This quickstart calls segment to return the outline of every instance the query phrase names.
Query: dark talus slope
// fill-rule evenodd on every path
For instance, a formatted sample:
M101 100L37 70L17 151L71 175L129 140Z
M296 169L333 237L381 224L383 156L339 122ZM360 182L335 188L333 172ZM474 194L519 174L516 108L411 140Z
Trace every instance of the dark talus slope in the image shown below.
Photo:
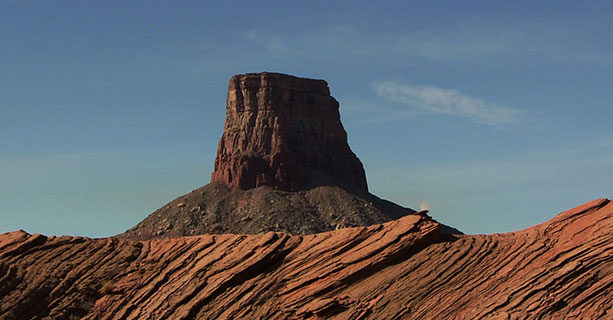
M0 319L21 319L66 318L82 316L86 319L482 319L556 319L561 318L606 319L613 316L613 203L603 198L562 213L550 221L521 231L504 234L464 236L443 235L439 225L423 215L412 215L380 225L342 229L325 233L302 236L271 232L260 235L207 235L139 241L114 238L92 239L73 237L50 238L18 232L0 235ZM105 282L106 289L99 292Z
M294 234L310 234L348 227L372 225L389 221L415 212L415 211L378 198L364 191L349 192L337 186L322 186L307 190L292 192L277 190L265 186L247 190L233 189L222 183L217 182L202 187L176 199L153 213L121 236L142 240L160 237L191 235L210 233L238 233L255 234L270 231L279 231Z
M368 192L365 173L361 162L351 150L347 142L347 135L340 121L339 104L331 95L326 81L301 78L280 74L266 73L235 75L229 81L225 126L218 148L210 184L180 197L159 209L120 236L141 240L162 237L214 233L241 233L254 234L269 231L287 232L294 234L309 234L354 226L366 226L389 221L416 212L380 199Z

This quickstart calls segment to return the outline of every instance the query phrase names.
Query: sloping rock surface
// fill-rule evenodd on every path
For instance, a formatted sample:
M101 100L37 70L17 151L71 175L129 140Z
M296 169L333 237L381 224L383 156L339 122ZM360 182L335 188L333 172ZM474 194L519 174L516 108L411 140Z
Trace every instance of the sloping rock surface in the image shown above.
M381 225L343 229L304 237L272 232L260 235L205 235L144 241L136 241L116 238L92 239L77 237L48 237L18 231L0 235L0 319L68 319L82 317L86 319L494 319L557 319L562 318L613 319L613 202L601 198L560 214L548 222L517 232L491 235L453 236L441 233L440 226L423 214L411 215Z
M232 233L251 234L264 233L269 231L282 232L293 234L310 234L333 230L340 228L378 224L415 213L415 211L381 199L365 191L356 190L351 193L337 186L322 186L307 190L292 192L277 190L264 186L248 190L233 189L223 183L217 182L202 187L176 199L154 212L134 227L126 231L121 237L143 240L173 236L194 235L209 233Z

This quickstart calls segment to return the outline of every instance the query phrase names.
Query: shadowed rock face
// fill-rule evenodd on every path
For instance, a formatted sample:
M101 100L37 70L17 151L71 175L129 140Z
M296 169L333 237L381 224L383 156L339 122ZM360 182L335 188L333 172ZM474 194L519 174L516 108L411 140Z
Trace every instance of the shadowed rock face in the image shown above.
M296 191L322 185L347 184L367 191L367 184L364 170L361 162L351 150L347 142L347 135L340 121L339 104L330 94L327 83L323 80L314 80L273 73L233 75L229 83L224 132L220 140L211 181L223 182L232 187L245 190L261 186L267 186L286 191Z
M441 233L440 225L424 215L411 215L381 225L343 229L314 235L298 236L272 232L259 235L208 235L140 241L115 238L93 239L78 237L47 237L19 231L0 235L0 319L68 319L72 318L97 319L528 319L613 319L613 202L601 198L560 214L548 222L520 231L503 234L449 236Z

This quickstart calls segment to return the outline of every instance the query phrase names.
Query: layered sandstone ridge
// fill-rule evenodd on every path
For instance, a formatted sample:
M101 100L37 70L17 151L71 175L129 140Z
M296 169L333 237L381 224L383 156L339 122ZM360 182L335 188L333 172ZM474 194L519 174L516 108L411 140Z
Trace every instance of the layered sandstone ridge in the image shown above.
M442 234L439 225L423 214L411 215L381 225L343 229L314 235L296 236L274 232L258 235L206 235L143 241L135 241L116 238L92 239L77 237L47 237L19 231L0 235L0 319L213 319L591 319L611 319L613 315L613 202L601 198L563 213L548 222L517 232L491 235L453 236Z
M232 187L245 190L261 186L266 186L285 191L299 191L322 185L347 185L367 191L367 184L362 163L351 150L347 142L347 135L340 121L339 104L331 95L327 83L323 80L300 78L282 74L266 73L234 75L229 81L224 132L220 140L211 181L225 183Z

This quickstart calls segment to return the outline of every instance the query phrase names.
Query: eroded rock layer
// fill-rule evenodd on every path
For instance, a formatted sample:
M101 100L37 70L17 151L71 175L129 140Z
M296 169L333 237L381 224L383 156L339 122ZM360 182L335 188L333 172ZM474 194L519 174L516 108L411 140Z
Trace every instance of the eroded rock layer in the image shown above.
M343 229L314 235L298 236L272 232L260 235L206 235L143 241L70 237L49 238L20 231L0 235L0 319L66 319L82 317L89 319L523 319L610 319L613 314L613 202L601 198L561 214L546 223L513 233L469 236L453 236L441 234L440 225L423 215L411 215L381 225Z
M278 73L237 74L230 79L228 91L224 132L219 142L214 171L211 178L212 182L223 182L232 187L245 190L261 186L267 186L286 191L297 191L321 185L348 184L367 191L365 173L361 162L351 150L347 142L347 135L340 121L339 104L330 94L327 83L323 80L304 79Z

